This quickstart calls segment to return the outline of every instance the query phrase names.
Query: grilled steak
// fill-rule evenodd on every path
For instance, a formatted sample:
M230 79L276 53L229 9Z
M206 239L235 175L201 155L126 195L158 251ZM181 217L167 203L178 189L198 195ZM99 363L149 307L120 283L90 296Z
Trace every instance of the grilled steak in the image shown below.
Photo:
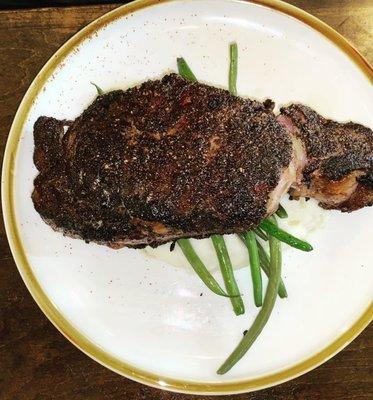
M68 235L117 248L128 246L134 247L153 246L183 237L203 238L210 235L245 231L254 227L276 210L281 196L292 186L291 193L295 196L315 197L325 207L350 211L372 203L372 157L373 135L370 129L354 123L342 124L325 119L309 108L301 105L293 105L283 109L277 119L273 112L273 103L269 100L263 103L230 95L227 91L201 84L188 82L174 73L159 80L150 81L126 91L114 91L100 96L74 121L63 121L41 116L34 125L35 152L34 161L39 173L35 180L32 197L35 208L48 224Z
M59 121L53 118L39 117L34 126L35 147L34 160L39 172L32 197L36 209L49 224L67 234L113 247L155 245L182 237L204 237L214 233L224 233L244 231L258 225L261 220L276 210L280 196L287 191L295 176L294 156L291 138L272 112L273 105L269 100L263 104L230 95L228 91L197 83L191 83L172 73L161 80L150 81L126 91L114 91L98 97L74 122Z
M296 104L282 109L278 119L294 136L302 141L305 152L305 160L302 171L303 175L301 181L294 184L290 192L295 198L302 196L313 197L319 201L321 206L328 209L339 209L343 211L351 211L373 204L373 133L370 129L358 124L350 122L346 123L339 123L324 118L308 107Z

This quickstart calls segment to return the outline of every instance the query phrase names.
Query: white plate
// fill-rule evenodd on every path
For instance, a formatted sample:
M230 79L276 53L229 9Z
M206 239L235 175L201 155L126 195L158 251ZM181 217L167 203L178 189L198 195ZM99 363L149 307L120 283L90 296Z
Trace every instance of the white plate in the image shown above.
M193 273L146 256L144 252L129 249L115 250L64 237L46 225L35 211L30 196L36 171L32 161L33 149L32 126L38 116L46 115L69 119L76 118L95 97L95 89L89 82L95 82L105 90L127 87L176 69L175 58L181 55L186 58L201 81L223 87L227 87L228 43L237 41L239 49L239 68L238 89L240 94L263 100L270 96L279 106L295 101L309 105L325 116L342 121L352 120L373 127L373 92L369 79L373 72L359 54L335 32L307 14L285 4L269 0L253 3L226 0L143 1L132 3L104 16L80 32L56 53L34 81L21 105L14 122L6 151L3 175L3 205L8 236L16 262L29 289L47 316L74 343L93 358L112 369L141 382L175 391L202 393L230 393L257 389L284 381L315 367L353 339L371 319L373 286L372 233L373 209L364 209L354 213L323 212L310 205L292 202L293 232L305 233L316 249L309 255L292 250L285 252L283 276L289 293L288 300L278 301L269 323L249 353L225 376L216 376L216 370L250 325L257 311L253 305L248 267L236 272L247 310L245 316L235 317L227 300L209 293ZM323 220L307 232L294 222L300 215L304 218Z

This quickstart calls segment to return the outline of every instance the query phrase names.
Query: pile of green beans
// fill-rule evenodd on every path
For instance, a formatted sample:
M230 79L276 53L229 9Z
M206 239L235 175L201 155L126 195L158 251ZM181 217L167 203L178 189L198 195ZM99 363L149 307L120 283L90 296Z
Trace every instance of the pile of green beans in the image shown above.
M271 216L263 221L258 227L250 231L238 235L245 245L248 251L253 291L254 302L257 307L261 307L259 312L252 325L236 348L218 370L217 374L225 374L244 356L266 325L274 306L277 297L286 298L287 292L281 276L281 269L282 259L280 241L303 251L312 251L312 246L308 243L299 239L279 228L275 217ZM212 235L211 239L216 253L226 290L225 292L208 270L194 250L188 239L179 239L177 242L191 266L208 288L213 292L221 296L229 297L235 314L239 315L245 312L244 303L234 276L231 260L223 236L219 235ZM229 82L229 90L232 95L237 95L238 48L236 43L231 43L230 47ZM195 83L198 80L183 57L177 59L178 73L184 78ZM280 218L287 218L287 213L284 207L280 204L275 214ZM268 276L268 282L264 298L261 270ZM269 243L269 257L259 239Z

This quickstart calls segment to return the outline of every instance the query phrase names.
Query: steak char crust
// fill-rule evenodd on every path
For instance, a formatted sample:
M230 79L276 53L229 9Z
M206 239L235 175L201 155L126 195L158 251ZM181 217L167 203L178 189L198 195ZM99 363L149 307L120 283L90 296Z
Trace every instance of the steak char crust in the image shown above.
M51 226L69 235L117 248L124 246L141 247L148 245L154 246L183 237L205 237L211 235L244 231L258 225L267 215L268 200L292 158L292 144L288 133L277 121L272 111L273 103L269 101L262 103L229 95L228 91L197 83L191 83L172 73L160 80L148 81L137 87L124 91L118 90L100 96L73 122L60 121L49 117L39 117L34 126L35 153L34 160L39 173L35 180L32 198L36 209Z
M328 209L336 209L349 212L373 204L373 133L371 129L353 122L341 123L324 118L308 107L300 104L295 104L281 109L281 114L279 118L292 134L299 138L303 144L307 161L303 171L303 177L301 182L294 185L290 193L295 197L313 197L319 200L321 206Z

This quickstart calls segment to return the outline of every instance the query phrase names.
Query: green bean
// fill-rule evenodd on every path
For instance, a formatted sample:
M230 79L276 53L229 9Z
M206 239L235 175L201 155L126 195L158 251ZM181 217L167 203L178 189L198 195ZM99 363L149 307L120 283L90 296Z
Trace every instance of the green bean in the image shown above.
M255 234L262 239L266 241L268 241L268 237L267 237L266 233L259 228L255 228L254 231Z
M187 63L184 58L180 57L181 58L177 58L177 62L178 70L179 73L183 78L193 82L196 82L197 80L196 76L194 74Z
M224 281L226 289L228 294L234 297L230 298L235 314L238 315L243 314L245 310L243 302L242 297L237 295L239 292L238 286L234 276L233 269L229 255L226 246L224 239L221 235L212 235L211 238L213 244L217 255L221 271Z
M249 254L251 275L253 287L254 302L257 307L262 307L262 281L258 249L257 243L255 235L253 231L250 231L243 234L245 241L246 246Z
M276 214L278 217L283 219L288 217L288 215L284 207L283 207L280 203L276 212Z
M257 240L258 251L259 255L260 265L267 277L269 276L270 267L270 263L269 258L266 251L259 241ZM278 294L280 298L285 298L287 297L287 293L286 288L282 279L281 278L279 285Z
M217 372L219 374L224 374L230 370L246 353L255 341L265 326L271 314L276 300L281 273L280 252L280 244L279 240L272 236L269 236L270 256L270 273L263 305L260 310L252 325L238 345L223 364L220 367Z
M236 96L237 94L236 81L237 83L237 74L238 56L238 52L237 43L231 43L230 46L230 57L229 78L229 90L231 94Z
M293 247L303 251L310 251L314 249L310 244L295 237L283 230L267 219L260 224L260 228L264 230L266 233L275 237L279 240Z
M200 278L211 291L218 295L226 297L231 297L230 295L226 294L215 279L207 269L193 248L189 240L187 239L179 239L177 242L181 249L184 255L194 270Z
M97 94L100 95L104 94L104 91L96 84L92 82L91 83L94 87L95 85L96 91L97 89Z

